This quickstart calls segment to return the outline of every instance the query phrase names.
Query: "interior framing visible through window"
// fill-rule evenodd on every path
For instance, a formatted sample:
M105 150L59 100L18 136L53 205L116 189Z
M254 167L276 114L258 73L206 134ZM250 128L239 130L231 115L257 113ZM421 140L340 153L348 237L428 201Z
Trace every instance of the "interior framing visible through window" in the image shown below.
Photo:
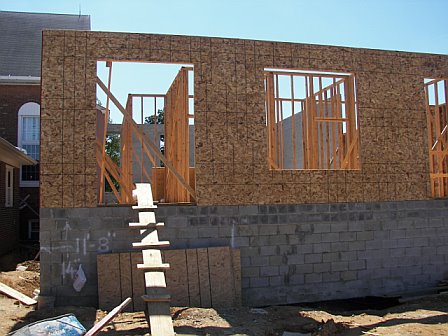
M270 169L360 169L359 140L359 128L357 118L355 87L354 75L349 73L320 72L278 69L265 69L266 122L268 130L268 161Z

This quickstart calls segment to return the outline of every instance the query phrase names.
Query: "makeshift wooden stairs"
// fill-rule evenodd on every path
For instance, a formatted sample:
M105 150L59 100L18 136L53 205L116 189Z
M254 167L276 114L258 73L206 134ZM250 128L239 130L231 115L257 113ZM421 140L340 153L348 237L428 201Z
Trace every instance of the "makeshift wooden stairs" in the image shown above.
M162 260L160 248L169 246L169 241L159 241L157 230L165 224L156 222L154 210L158 207L153 203L153 198L150 184L146 183L138 183L133 193L137 199L137 205L132 208L139 211L139 223L130 223L128 227L139 229L142 237L142 241L133 243L133 248L142 248L143 260L143 264L138 264L137 268L145 270L145 279L146 295L142 296L143 300L146 302L146 306L149 317L149 322L152 336L164 336L175 335L170 312L170 296L167 290L164 271L169 268L169 264L163 263Z

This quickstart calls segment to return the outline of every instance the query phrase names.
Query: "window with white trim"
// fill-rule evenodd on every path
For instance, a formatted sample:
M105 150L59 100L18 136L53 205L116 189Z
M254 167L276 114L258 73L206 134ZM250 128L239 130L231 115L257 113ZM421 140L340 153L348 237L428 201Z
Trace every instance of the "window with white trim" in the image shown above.
M12 207L14 202L14 168L6 165L5 174L5 207Z
M29 240L38 241L39 239L40 226L39 221L38 219L30 219L28 222L28 238Z
M18 146L26 150L27 154L37 161L40 159L40 107L38 103L30 102L25 104L19 109L18 116ZM33 165L21 165L20 180L20 187L39 187L39 165L31 166Z

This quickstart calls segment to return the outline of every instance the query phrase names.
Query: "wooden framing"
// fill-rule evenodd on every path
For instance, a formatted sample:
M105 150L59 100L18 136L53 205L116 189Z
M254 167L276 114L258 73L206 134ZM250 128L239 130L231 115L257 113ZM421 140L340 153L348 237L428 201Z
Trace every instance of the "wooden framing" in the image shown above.
M110 100L114 103L123 115L120 136L120 165L115 164L105 153L107 121L104 122L103 139L97 139L97 163L100 168L99 201L104 202L104 179L108 182L119 204L133 204L132 191L135 182L151 182L154 187L154 193L165 202L192 202L195 196L194 185L194 168L189 167L189 120L194 117L189 112L189 99L193 98L188 91L188 72L194 69L190 67L182 67L166 94L129 94L124 108L110 91L111 69L109 72L108 87L97 77L97 84L105 93L107 98L105 120L108 120ZM165 155L160 151L156 120L157 116L157 99L163 100L165 108ZM144 102L146 98L153 99L154 135L152 140L140 126L144 124ZM135 121L134 104L134 99L140 99L140 105L140 125ZM138 163L140 168L140 176L135 176L133 169L134 160ZM140 156L135 150L134 145L135 139L140 147ZM114 187L113 180L117 181L119 188ZM112 62L107 62L109 68L112 69ZM146 166L149 160L151 166Z
M447 107L448 79L435 79L425 83L426 110L428 133L429 161L430 171L431 191L433 197L444 197L448 196L448 116Z
M189 183L190 176L189 169L189 115L188 73L192 68L182 67L179 72L168 91L165 100L165 154L167 158L173 165L174 169L179 172L185 181ZM178 179L174 176L172 171L166 170L165 199L166 202L191 202L190 193L180 184Z
M360 169L358 128L354 87L354 76L349 74L336 74L272 71L265 71L266 105L268 136L268 161L271 169ZM290 84L289 90L284 84L286 79ZM300 140L303 146L297 145ZM299 147L302 153L301 157L299 153ZM300 131L301 139L297 136ZM289 97L284 97L289 92Z

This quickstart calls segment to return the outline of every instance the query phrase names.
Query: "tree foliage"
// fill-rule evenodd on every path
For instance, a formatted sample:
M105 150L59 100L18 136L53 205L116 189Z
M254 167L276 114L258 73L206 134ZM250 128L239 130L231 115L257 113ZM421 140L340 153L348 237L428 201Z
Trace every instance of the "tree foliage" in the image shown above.
M153 115L145 117L144 123L147 124L163 124L164 122L164 114L165 110L164 108L162 109L158 109L155 117L154 115Z
M107 155L111 158L113 162L117 164L117 166L120 166L120 136L117 134L113 134L111 135L107 135L106 138L105 151ZM111 192L112 190L107 180L106 179L105 187L107 192ZM119 183L111 176L112 181L115 187L119 190Z

